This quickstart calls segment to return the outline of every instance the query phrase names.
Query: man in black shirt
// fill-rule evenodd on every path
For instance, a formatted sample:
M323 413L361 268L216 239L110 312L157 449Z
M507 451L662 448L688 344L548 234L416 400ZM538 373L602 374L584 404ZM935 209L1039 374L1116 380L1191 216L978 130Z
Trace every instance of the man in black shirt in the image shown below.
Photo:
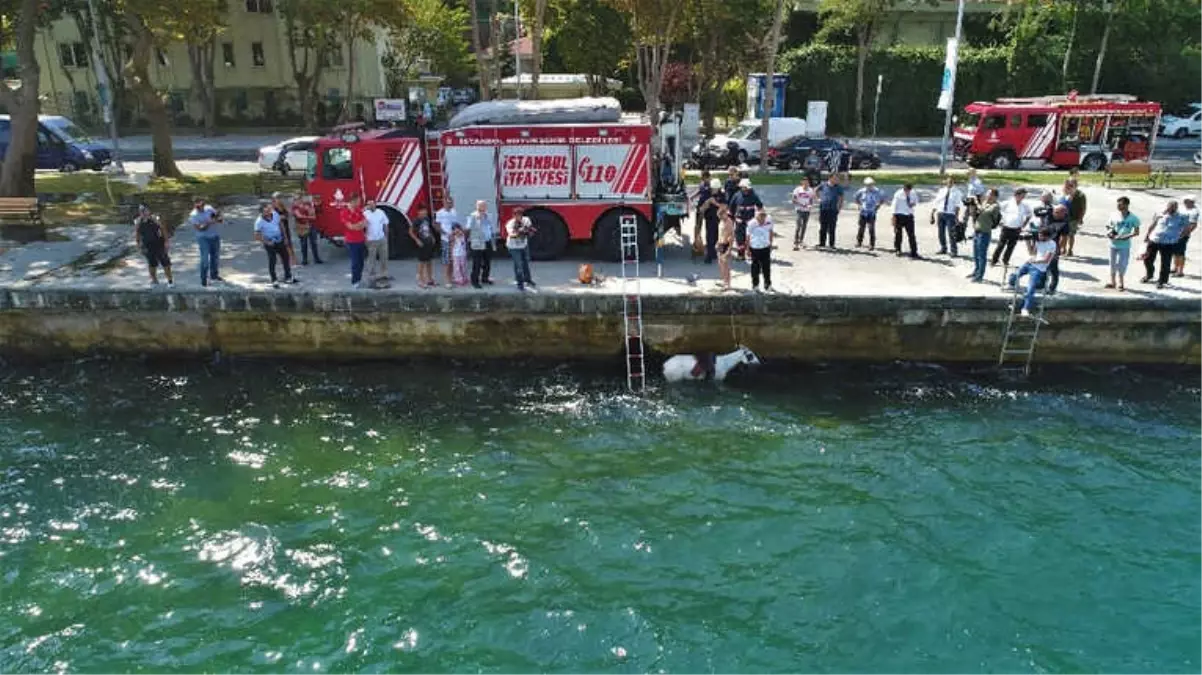
M746 259L748 255L746 243L746 236L748 224L755 216L757 210L763 208L762 202L753 189L749 179L745 178L738 183L739 191L735 194L728 207L731 214L735 220L735 237L738 253L736 257Z
M169 287L173 286L173 278L170 259L167 252L168 238L158 218L151 213L148 206L141 205L134 224L136 244L148 262L151 285L158 285L157 267L161 265L164 271Z

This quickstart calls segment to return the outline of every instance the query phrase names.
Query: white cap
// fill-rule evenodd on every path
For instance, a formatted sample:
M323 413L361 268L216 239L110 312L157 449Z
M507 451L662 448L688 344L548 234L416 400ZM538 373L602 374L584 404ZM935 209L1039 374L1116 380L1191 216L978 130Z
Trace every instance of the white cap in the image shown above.
M875 180L871 177L866 177L863 182L866 185L873 185L875 184Z
M739 188L750 188L752 185L750 179L745 178L740 180L738 184Z

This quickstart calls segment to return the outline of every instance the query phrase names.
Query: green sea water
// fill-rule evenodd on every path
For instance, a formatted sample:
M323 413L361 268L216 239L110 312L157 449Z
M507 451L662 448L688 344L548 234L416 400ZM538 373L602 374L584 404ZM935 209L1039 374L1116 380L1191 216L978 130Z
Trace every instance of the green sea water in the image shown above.
M725 386L660 387L640 398L626 395L615 373L567 367L372 364L355 366L248 363L214 365L86 361L52 366L7 366L0 377L0 655L2 672L791 672L1200 672L1200 568L1200 396L1196 375L1103 368L1044 372L1029 384L930 366L764 368Z

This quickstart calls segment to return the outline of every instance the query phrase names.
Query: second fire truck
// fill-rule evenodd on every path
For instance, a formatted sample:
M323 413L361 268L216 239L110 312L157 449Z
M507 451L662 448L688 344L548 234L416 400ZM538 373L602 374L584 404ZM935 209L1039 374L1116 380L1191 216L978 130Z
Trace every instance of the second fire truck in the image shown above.
M1111 162L1148 160L1152 153L1161 111L1160 104L1140 101L1129 95L1079 95L1072 93L1066 96L1000 99L995 102L975 102L967 105L954 134L954 155L974 166L1002 169L1016 169L1020 161L1044 163L1060 168L1078 167L1090 171L1104 170Z
M620 251L619 217L633 213L640 221L640 247L645 254L653 250L655 219L662 213L683 213L684 194L678 171L677 124L662 124L657 135L649 124L614 122L600 123L475 124L438 131L399 129L350 129L318 140L305 187L319 205L316 227L325 236L337 241L343 234L334 206L355 194L374 199L390 217L390 251L399 256L412 247L406 231L424 205L432 214L451 196L462 218L475 209L476 200L485 200L503 224L520 205L538 230L529 242L533 259L558 258L570 242L590 242L600 259L618 259Z

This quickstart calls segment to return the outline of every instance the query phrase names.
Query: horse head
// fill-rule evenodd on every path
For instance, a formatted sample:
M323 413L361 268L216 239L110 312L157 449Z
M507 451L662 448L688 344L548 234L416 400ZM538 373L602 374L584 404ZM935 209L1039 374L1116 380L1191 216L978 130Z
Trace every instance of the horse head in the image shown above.
M740 354L740 362L749 365L760 365L761 361L754 352L744 346L739 345L738 350Z

